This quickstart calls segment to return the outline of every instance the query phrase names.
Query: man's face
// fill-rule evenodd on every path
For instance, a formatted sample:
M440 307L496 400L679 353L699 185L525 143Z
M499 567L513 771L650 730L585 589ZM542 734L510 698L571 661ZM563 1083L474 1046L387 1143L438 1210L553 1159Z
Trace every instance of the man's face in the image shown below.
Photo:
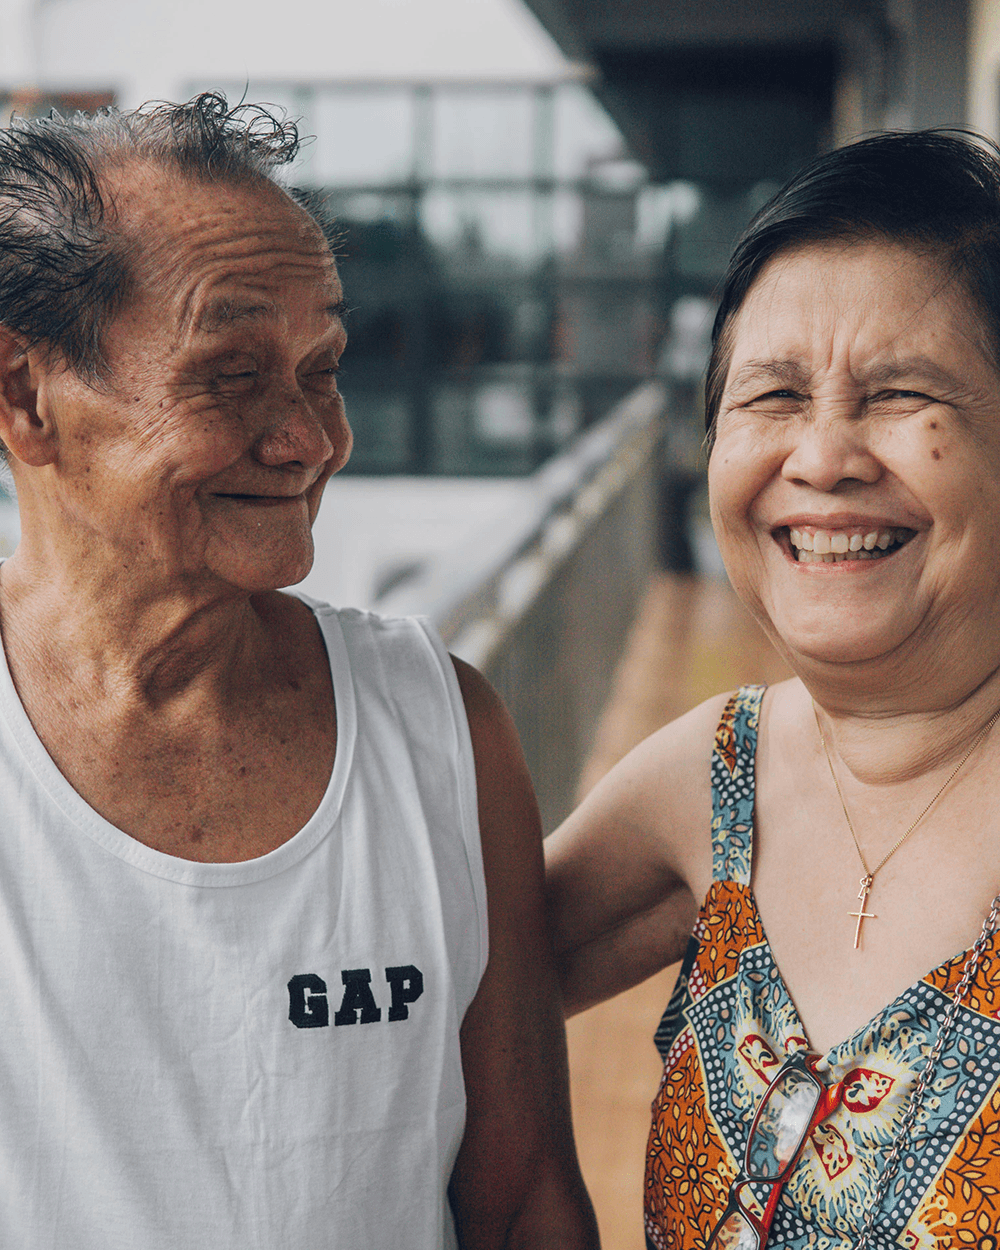
M243 590L263 590L294 583L307 574L312 561L311 528L326 481L348 458L351 437L335 380L345 342L340 287L333 259L316 225L280 191L268 185L241 187L195 184L176 175L132 167L114 189L121 229L135 250L136 295L107 329L103 343L110 372L108 384L94 389L67 370L54 377L46 393L58 431L58 457L47 469L46 496L78 543L83 539L92 558L119 563L137 587L143 580L221 583Z

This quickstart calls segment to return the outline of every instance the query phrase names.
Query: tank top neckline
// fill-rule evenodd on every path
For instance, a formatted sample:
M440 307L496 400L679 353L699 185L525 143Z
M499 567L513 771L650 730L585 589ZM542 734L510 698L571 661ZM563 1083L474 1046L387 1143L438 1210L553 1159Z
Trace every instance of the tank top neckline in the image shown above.
M2 644L0 648L0 713L40 786L75 827L109 853L137 869L178 884L199 887L236 887L268 879L298 863L328 835L340 812L353 759L357 735L357 715L349 660L336 610L296 594L313 612L324 641L334 693L337 734L336 752L327 787L314 814L293 836L265 855L238 862L208 862L187 860L150 848L105 819L69 784L40 740L17 693Z
M746 779L745 788L749 809L736 824L749 827L735 830L742 838L744 854L735 855L726 834L733 830L720 828L713 820L713 878L698 915L708 912L722 884L729 883L744 891L752 920L757 924L762 942L775 973L778 987L806 1049L816 1052L809 1041L806 1029L773 951L756 900L752 885L753 833L755 806L755 778L754 767L759 713L766 686L745 686L738 689L728 701L716 737L712 760L712 791L713 813L717 811L720 796L717 792L717 767L720 757L720 745ZM857 1055L860 1042L905 1001L912 1001L917 987L933 979L940 981L958 966L963 966L971 950L971 945L933 967L901 991L869 1020L821 1054L820 1068L831 1068ZM745 736L730 738L731 748L727 751L728 742L719 743L726 736L727 719L732 724L734 708L741 706L754 709L745 723ZM719 875L735 862L737 876ZM989 950L995 949L995 936Z

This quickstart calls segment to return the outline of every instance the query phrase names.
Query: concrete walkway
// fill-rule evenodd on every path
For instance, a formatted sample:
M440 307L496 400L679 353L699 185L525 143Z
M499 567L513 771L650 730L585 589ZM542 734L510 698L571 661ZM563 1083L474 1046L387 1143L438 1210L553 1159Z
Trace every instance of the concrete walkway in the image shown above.
M581 795L637 743L660 726L715 693L750 681L776 682L789 673L725 582L659 575L651 585L631 635L581 783ZM574 1121L581 1162L600 1222L603 1250L643 1250L642 1215L642 1180L650 1104L660 1079L661 1064L651 1038L669 997L678 968L672 967L629 992L568 1022Z

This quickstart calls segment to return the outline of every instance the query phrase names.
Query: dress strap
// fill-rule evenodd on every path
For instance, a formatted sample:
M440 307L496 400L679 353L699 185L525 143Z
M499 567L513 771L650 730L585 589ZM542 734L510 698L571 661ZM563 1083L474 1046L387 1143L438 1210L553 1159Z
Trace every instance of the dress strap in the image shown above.
M728 701L716 732L711 762L713 867L713 881L729 880L749 887L751 874L755 788L755 756L761 703L766 687L761 684L740 687Z

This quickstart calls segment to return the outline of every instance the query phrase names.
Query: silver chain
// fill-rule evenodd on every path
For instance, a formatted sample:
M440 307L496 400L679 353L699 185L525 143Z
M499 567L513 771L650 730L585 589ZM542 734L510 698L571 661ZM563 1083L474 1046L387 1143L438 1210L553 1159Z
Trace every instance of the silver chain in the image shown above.
M892 1149L886 1160L882 1174L871 1203L861 1235L855 1245L855 1250L867 1250L878 1213L898 1170L901 1159L910 1142L912 1131L940 1057L953 1031L959 1009L978 968L983 951L996 931L1000 912L1000 893L993 900L980 934L969 953L963 972L932 1048L917 1080L904 1118Z

